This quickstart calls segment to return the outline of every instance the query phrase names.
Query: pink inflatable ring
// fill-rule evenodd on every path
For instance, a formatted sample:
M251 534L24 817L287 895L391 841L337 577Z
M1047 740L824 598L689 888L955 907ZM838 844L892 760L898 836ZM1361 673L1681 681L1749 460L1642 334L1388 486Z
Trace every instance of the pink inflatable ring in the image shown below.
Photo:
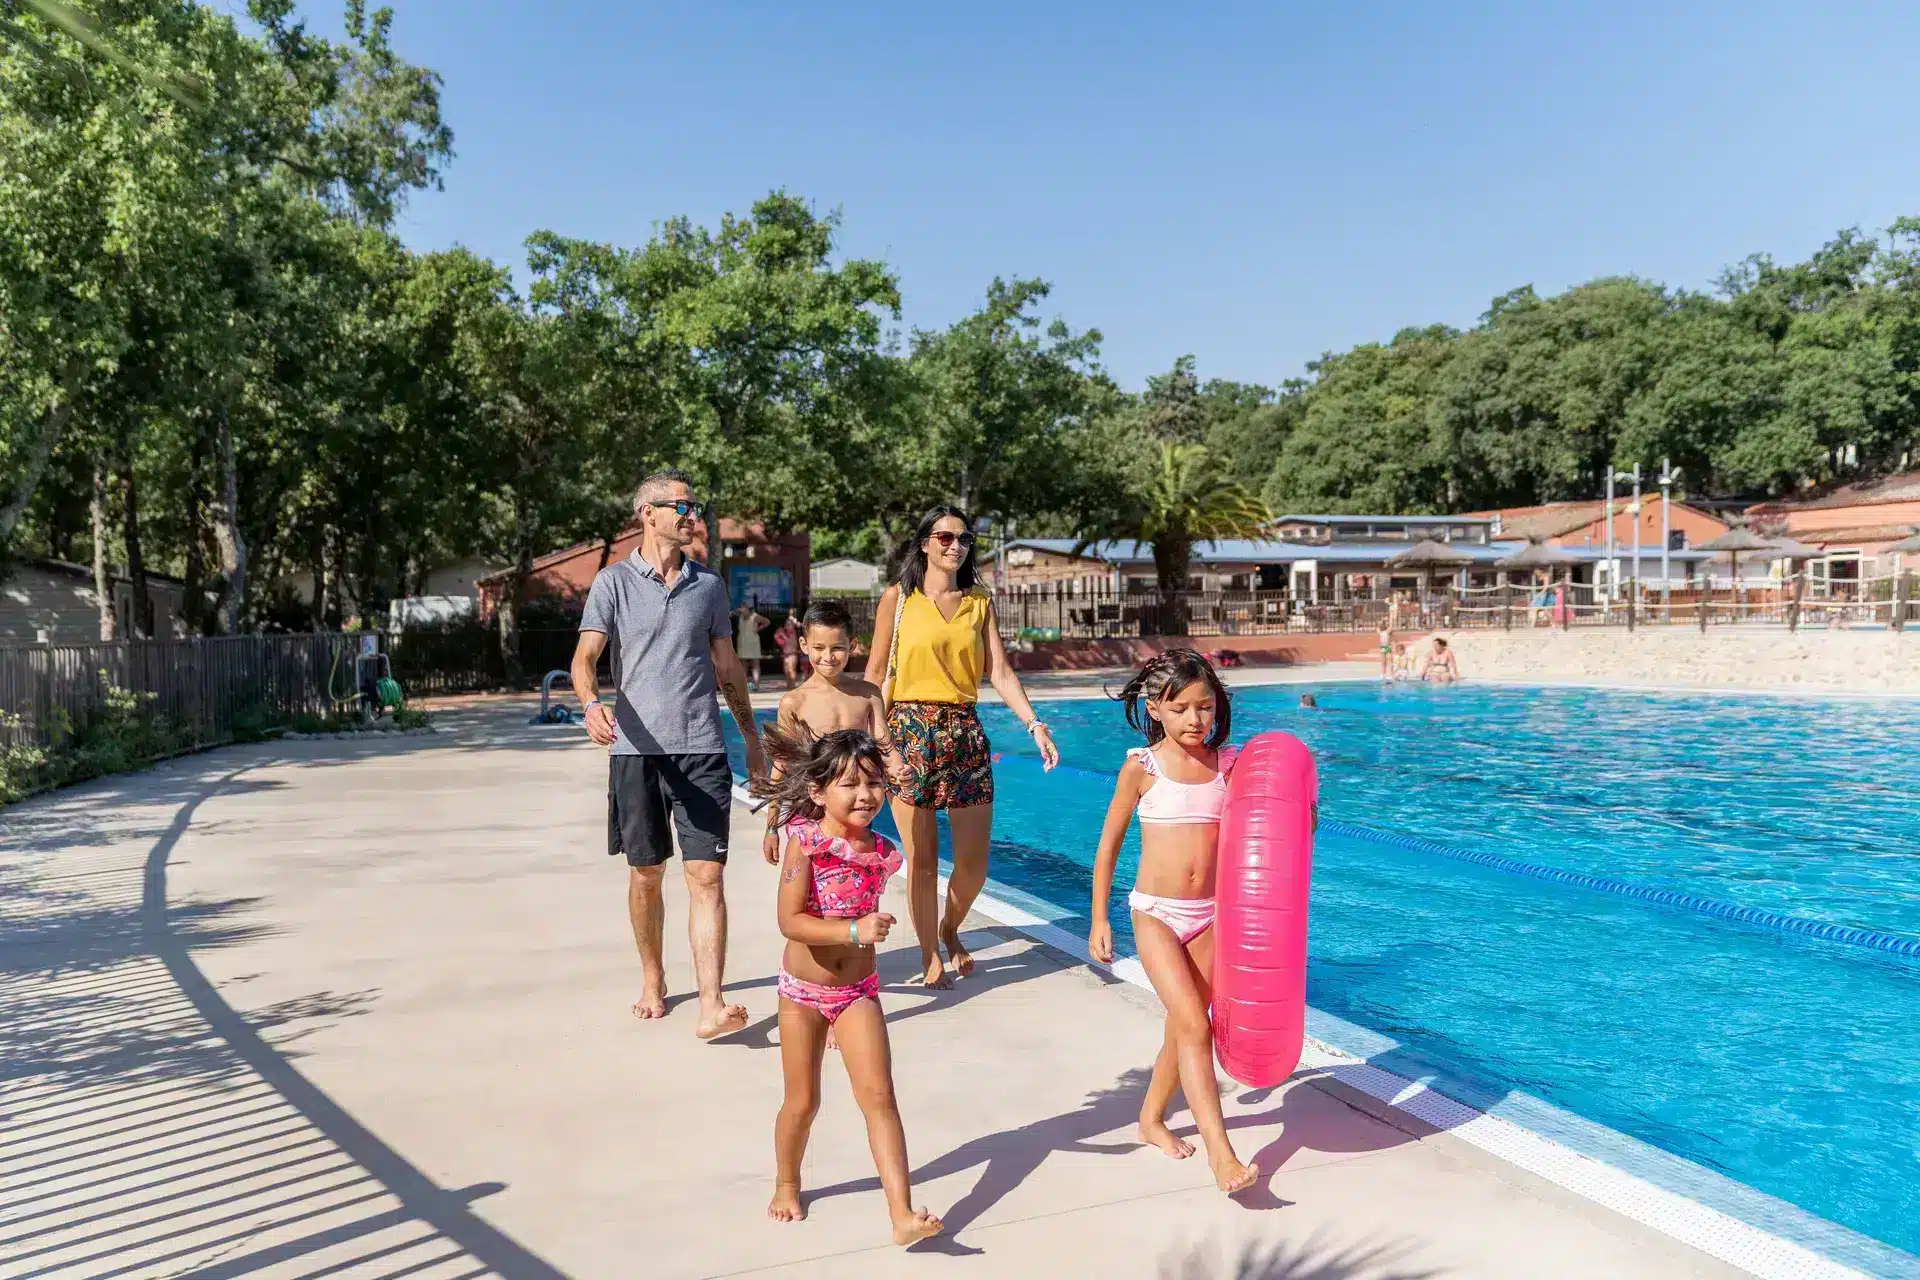
M1303 1046L1309 895L1313 840L1317 819L1317 771L1312 754L1300 740L1280 731L1258 734L1239 754L1232 772L1219 836L1212 1011L1215 1048L1221 1067L1238 1082L1256 1088L1276 1086L1295 1071Z

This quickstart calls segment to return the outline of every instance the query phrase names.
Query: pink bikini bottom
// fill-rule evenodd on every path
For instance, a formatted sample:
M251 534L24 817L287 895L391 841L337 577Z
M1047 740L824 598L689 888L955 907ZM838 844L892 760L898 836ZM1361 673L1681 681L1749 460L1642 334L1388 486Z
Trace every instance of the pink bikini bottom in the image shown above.
M1213 925L1216 913L1215 901L1211 899L1184 899L1149 895L1136 890L1130 892L1128 902L1131 909L1154 918L1166 925L1183 945Z
M777 980L777 995L820 1012L831 1025L851 1006L863 999L878 1000L879 988L877 972L850 985L840 986L821 985L797 979L782 969Z

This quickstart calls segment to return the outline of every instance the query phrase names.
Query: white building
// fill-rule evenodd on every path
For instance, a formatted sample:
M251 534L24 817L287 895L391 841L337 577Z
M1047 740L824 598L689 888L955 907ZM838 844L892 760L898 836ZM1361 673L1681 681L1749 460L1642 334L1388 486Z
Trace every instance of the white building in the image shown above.
M875 595L880 589L882 572L880 566L856 559L844 557L814 562L810 569L810 589L812 593L861 594Z

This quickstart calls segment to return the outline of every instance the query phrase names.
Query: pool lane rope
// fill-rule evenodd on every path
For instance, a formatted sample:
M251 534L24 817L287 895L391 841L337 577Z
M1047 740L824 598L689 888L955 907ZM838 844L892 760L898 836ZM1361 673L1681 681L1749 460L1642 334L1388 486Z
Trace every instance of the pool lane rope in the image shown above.
M1596 891L1786 933L1908 958L1920 958L1920 938L1786 915L1761 908L1713 900L1688 893L1525 862L1493 854L1480 853L1421 838L1356 825L1323 816L1318 829L1322 832L1451 859L1507 873ZM996 762L1040 766L1039 758L1024 752L996 753ZM1056 772L1113 780L1117 773L1062 765Z

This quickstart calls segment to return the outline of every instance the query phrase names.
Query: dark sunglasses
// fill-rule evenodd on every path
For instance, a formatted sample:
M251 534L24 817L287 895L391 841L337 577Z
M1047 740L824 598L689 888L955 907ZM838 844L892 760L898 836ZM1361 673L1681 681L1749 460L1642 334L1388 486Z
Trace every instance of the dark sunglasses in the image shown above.
M943 548L952 547L956 542L963 547L972 547L975 542L975 534L968 532L936 531L930 535L931 539L939 544Z
M702 508L698 500L685 499L666 501L649 501L645 504L650 508L671 508L680 519L699 514Z

